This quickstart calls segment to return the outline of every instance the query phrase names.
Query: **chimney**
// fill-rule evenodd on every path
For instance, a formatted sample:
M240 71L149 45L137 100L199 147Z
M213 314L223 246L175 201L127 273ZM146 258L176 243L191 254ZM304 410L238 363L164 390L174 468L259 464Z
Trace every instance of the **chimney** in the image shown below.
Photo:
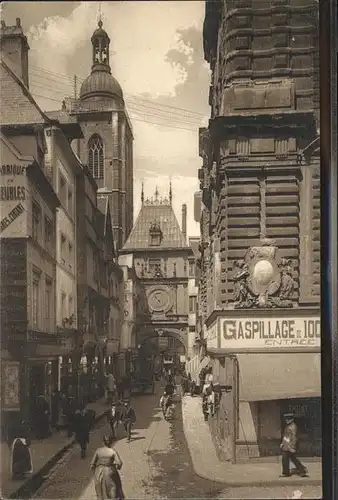
M202 192L200 191L194 193L194 218L195 222L199 223L201 221L202 203Z
M182 206L182 233L184 238L185 244L187 240L187 206L188 205L184 204Z
M17 18L15 26L7 26L5 21L1 21L0 36L1 51L7 56L5 62L9 65L11 70L23 81L27 88L29 87L28 68L28 56L29 46L26 37L23 32L20 18Z

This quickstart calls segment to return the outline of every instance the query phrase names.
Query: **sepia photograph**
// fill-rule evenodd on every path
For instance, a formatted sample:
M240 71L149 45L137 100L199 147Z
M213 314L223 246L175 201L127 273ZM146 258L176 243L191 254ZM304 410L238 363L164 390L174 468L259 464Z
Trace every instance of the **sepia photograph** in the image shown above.
M317 499L323 496L322 460L321 299L321 208L319 0L216 0L136 1L4 1L1 5L0 139L0 213L1 437L0 499L154 499Z

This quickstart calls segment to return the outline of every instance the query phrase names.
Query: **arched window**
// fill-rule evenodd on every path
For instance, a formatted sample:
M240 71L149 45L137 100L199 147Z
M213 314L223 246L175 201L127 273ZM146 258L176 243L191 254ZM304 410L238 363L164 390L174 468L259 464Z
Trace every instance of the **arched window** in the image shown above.
M104 179L104 151L102 139L99 135L95 134L90 139L88 143L88 166L92 175L96 179Z

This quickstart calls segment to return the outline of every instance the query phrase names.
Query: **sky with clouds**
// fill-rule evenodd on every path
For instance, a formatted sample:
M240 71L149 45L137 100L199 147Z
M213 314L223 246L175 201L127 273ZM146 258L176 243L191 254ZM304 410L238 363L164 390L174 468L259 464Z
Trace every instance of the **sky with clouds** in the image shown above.
M15 18L19 16L30 46L30 90L43 110L60 109L63 98L74 94L74 75L77 75L77 88L90 72L92 56L90 38L96 27L100 8L105 29L111 38L110 51L110 62L113 74L122 86L135 137L134 144L135 218L140 207L140 194L142 180L145 186L145 196L152 196L157 185L161 194L168 194L169 180L172 179L174 208L180 222L182 202L188 204L188 235L194 236L199 234L199 228L193 217L193 197L199 186L197 171L201 164L198 154L198 128L207 124L209 114L208 97L210 79L208 65L204 62L202 31L205 6L204 1L151 1L71 2L6 2L2 4L3 18L8 25L15 24Z

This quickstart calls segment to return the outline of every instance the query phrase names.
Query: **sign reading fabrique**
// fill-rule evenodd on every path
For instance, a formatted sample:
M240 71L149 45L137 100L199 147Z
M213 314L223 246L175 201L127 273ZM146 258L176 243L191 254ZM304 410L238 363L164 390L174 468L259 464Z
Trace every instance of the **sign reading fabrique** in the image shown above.
M223 348L242 350L272 347L276 348L281 347L320 347L320 317L300 317L264 318L256 317L254 318L222 318L220 323L221 329L221 343Z

